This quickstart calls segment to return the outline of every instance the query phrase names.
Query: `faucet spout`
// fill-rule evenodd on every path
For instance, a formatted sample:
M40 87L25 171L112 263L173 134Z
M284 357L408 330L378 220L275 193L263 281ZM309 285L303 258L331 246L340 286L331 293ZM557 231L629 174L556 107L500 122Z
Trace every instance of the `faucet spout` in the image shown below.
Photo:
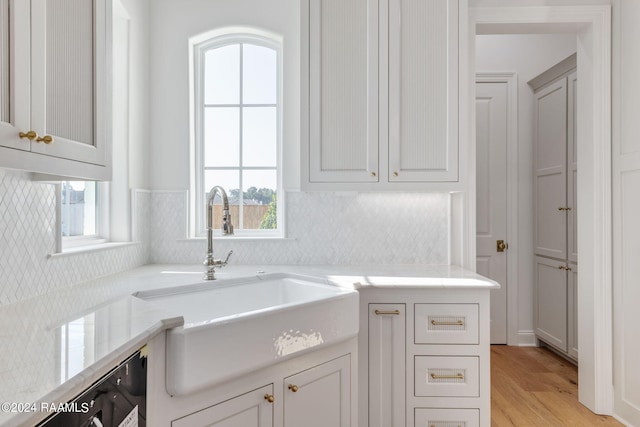
M215 266L224 267L233 251L230 251L225 260L215 259L213 255L213 214L214 200L217 194L222 198L223 206L223 222L222 231L224 235L233 235L233 226L231 219L227 194L223 188L219 186L214 186L208 194L207 201L207 254L204 262L205 268L204 280L215 280Z

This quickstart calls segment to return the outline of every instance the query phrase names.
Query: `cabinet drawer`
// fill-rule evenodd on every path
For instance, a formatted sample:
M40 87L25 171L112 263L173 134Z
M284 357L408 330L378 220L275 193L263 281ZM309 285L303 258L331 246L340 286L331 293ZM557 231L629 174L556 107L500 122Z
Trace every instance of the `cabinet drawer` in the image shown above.
M415 304L415 335L414 339L416 344L478 344L478 304Z
M415 356L415 397L479 397L479 357L475 356Z
M475 427L479 426L479 409L442 409L420 408L415 408L415 427Z

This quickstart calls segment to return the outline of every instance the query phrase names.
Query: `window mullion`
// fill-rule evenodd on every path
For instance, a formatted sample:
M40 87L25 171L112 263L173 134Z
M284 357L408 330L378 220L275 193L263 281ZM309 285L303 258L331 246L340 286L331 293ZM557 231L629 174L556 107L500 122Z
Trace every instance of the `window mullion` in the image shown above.
M243 96L243 48L244 44L240 43L240 50L239 83L239 94L240 98L239 115L239 184L240 186L239 191L238 208L240 229L244 229L244 194L243 190L244 186L243 181L243 118L244 111L243 104L244 101Z

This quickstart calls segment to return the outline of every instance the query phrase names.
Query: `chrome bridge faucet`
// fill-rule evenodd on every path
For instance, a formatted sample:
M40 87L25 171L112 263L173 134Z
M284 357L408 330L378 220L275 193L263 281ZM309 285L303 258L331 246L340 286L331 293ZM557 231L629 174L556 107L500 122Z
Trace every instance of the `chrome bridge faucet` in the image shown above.
M219 186L214 186L209 192L207 200L207 238L208 246L206 258L203 263L205 270L204 280L215 280L215 266L224 267L234 251L229 251L225 260L215 259L213 253L212 245L213 235L213 211L214 199L217 193L221 196L223 203L223 224L222 231L224 235L233 235L233 227L229 210L229 206L227 194L223 188Z

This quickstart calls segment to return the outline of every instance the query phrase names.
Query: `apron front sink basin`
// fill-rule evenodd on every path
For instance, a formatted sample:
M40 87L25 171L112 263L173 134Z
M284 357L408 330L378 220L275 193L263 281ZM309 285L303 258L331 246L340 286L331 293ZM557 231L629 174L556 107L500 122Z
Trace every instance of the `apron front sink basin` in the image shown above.
M271 274L256 277L203 282L198 284L138 293L137 297L184 317L184 326L169 330L167 334L166 372L168 392L173 395L182 395L202 390L213 385L314 349L336 343L356 336L358 332L358 295L356 291L343 289L322 280L287 274Z

